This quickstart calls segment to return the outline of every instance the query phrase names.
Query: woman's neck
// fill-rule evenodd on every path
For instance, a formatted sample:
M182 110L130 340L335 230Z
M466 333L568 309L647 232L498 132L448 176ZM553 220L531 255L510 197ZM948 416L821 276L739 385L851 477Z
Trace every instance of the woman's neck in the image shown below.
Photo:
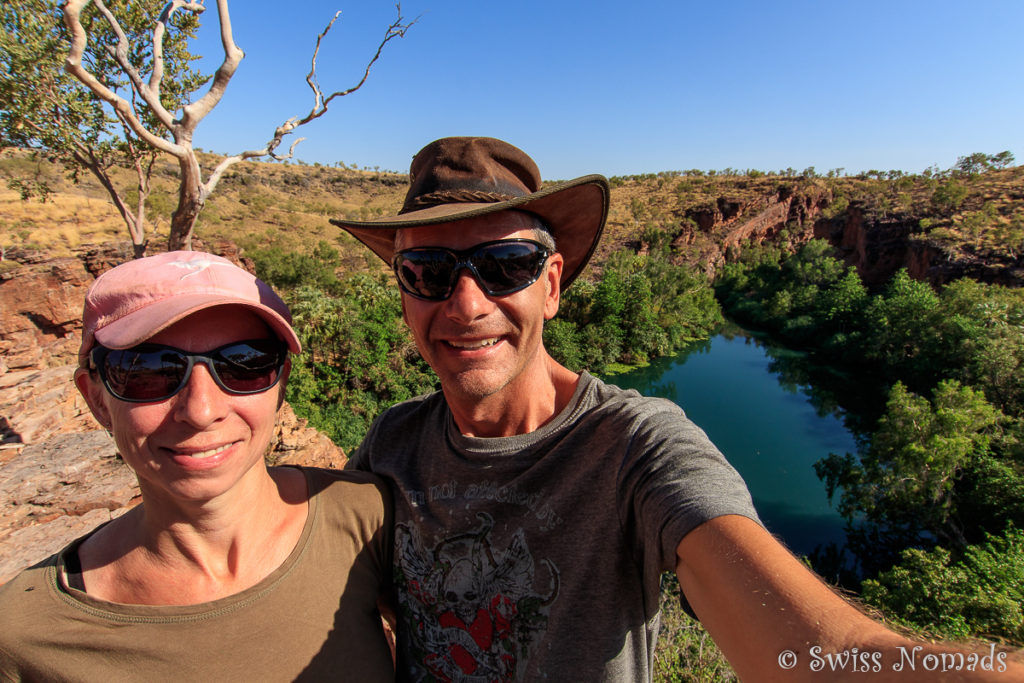
M295 547L306 520L308 503L303 472L285 467L272 472L260 467L261 474L216 500L171 504L158 496L143 495L144 503L91 536L79 548L87 594L100 599L127 604L176 605L198 604L235 594L258 583L280 566Z

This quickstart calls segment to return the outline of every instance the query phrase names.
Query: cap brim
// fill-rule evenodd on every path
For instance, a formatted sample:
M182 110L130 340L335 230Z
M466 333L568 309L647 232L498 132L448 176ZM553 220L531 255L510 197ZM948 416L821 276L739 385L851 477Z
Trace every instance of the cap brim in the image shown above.
M534 213L544 221L555 239L558 252L563 256L565 265L562 272L561 289L567 288L580 274L592 255L603 231L609 207L610 190L607 179L603 176L594 174L547 186L535 193L496 203L447 203L390 217L361 221L330 219L331 223L347 230L387 263L391 263L396 231L420 226L437 225L515 209Z
M217 306L232 305L245 307L261 317L287 345L290 351L297 354L301 352L300 341L288 321L270 307L254 303L250 300L225 298L222 294L193 294L171 297L144 307L126 315L96 331L94 337L96 342L110 349L124 349L138 345L179 321L199 311Z

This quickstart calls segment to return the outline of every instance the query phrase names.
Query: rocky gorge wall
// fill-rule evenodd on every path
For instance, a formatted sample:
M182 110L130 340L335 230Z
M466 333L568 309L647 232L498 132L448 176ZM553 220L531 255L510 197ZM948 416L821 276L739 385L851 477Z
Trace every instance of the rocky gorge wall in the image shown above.
M855 267L866 284L872 287L883 286L899 268L906 268L911 276L938 286L962 277L969 277L980 281L1014 287L1024 286L1024 262L1017 264L989 263L965 253L952 251L918 237L920 217L895 215L877 216L866 210L864 204L855 200L841 212L831 213L832 193L824 186L813 185L796 190L785 186L752 199L721 197L712 205L674 211L673 215L683 225L671 244L691 262L701 266L711 278L728 259L736 257L746 245L781 242L793 249L813 238L825 239L838 250L848 265Z
M18 254L22 267L0 273L0 584L10 579L18 570L44 558L102 522L117 516L139 502L136 478L117 455L113 440L97 426L72 381L81 337L81 316L85 293L97 275L132 256L129 242L87 250L75 256L54 259ZM268 460L278 464L298 464L326 467L343 467L345 454L320 432L310 428L285 404L282 408ZM210 245L206 248L250 268L231 245Z

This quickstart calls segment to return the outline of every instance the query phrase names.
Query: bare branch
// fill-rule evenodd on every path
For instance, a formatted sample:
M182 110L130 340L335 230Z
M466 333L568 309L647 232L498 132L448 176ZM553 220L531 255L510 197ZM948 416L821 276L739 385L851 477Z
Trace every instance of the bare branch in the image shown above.
M265 156L269 156L279 161L289 159L294 156L294 149L298 144L306 139L305 137L295 138L290 147L289 152L285 155L279 155L275 153L267 147L260 150L250 150L229 157L225 157L214 169L210 174L204 186L204 191L208 194L212 193L216 187L224 172L237 163L250 159Z
M233 76L241 60L244 56L244 52L234 43L227 0L217 0L218 13L221 31L221 39L226 58L215 73L210 90L198 100L184 107L181 125L189 138L200 121L218 104L224 93L228 83Z
M164 66L163 49L163 37L175 11L180 8L184 8L200 16L206 9L202 0L195 2L189 2L185 0L173 0L166 4L154 28L152 45L153 63L153 70L150 77L149 86L154 93L156 99L159 103Z
M154 113L161 125L168 129L173 125L173 117L161 104L159 94L159 86L154 90L143 82L141 75L131 63L128 56L129 41L118 21L102 0L94 0L96 6L111 27L118 39L116 47L107 46L107 52L115 60L122 70L129 78L132 84L133 98L135 93L139 94Z
M314 115L313 112L296 125L301 125L326 113L329 104L334 98L345 96L360 89L367 80L372 66L379 59L386 44L395 38L404 37L407 31L418 21L419 17L408 23L403 23L400 3L396 3L397 18L387 29L384 37L378 46L375 54L366 66L362 79L354 86L342 91L336 91L324 99L322 109ZM312 68L315 72L315 56ZM324 32L330 29L330 24Z
M336 91L325 97L318 83L316 73L318 53L323 40L341 13L337 12L317 38L311 61L311 69L305 80L314 94L314 104L310 112L304 118L292 117L276 128L273 136L263 151L254 151L242 153L245 159L257 156L269 156L277 161L292 157L296 142L292 144L288 155L276 155L276 149L283 142L283 138L297 128L318 118L327 112L329 104L333 99L351 94L361 88L368 79L371 68L380 57L386 44L396 38L404 37L407 31L418 21L419 17L407 23L402 15L401 4L396 2L397 18L388 27L373 56L366 65L363 76L357 84L344 90Z
M306 79L307 82L314 93L314 103L313 110L315 111L321 107L322 103L322 92L316 78L316 66L318 53L323 39L341 14L341 10L338 10L323 31L318 36L311 60L311 70Z
M137 135L151 145L173 156L179 157L186 152L181 146L170 142L148 130L136 116L130 103L108 88L82 66L82 57L89 37L81 23L81 11L90 0L66 0L63 9L65 23L71 37L71 47L65 63L65 70L80 81L96 95L111 105L119 116L123 118ZM98 0L97 5L102 11L106 8ZM121 32L115 21L113 26L115 31ZM130 78L139 78L136 73ZM123 33L119 33L119 42Z

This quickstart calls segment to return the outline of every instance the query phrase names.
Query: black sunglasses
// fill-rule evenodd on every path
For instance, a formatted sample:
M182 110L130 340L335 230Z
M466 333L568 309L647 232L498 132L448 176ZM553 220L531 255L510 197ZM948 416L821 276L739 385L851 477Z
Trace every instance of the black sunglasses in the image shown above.
M506 239L482 243L465 250L456 250L440 247L420 247L401 250L395 254L392 265L400 286L408 294L416 298L432 301L446 300L451 295L457 283L459 270L466 268L472 273L484 292L491 296L504 296L528 287L539 278L550 252L544 245L529 239Z
M287 356L287 346L277 339L257 339L230 343L205 353L192 353L174 347L156 344L142 344L128 349L118 350L97 346L90 353L91 364L98 372L105 387L114 397L127 402L158 402L171 398L187 384L192 369L196 362L204 363L218 386L229 394L254 394L268 390L279 382Z

